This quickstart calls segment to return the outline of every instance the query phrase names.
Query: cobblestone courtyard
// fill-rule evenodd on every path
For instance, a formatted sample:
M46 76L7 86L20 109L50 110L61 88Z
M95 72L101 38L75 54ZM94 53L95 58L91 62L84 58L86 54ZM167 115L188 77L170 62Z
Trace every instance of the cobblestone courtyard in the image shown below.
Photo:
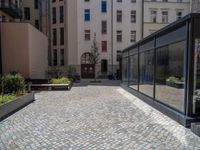
M171 150L172 149L178 150L185 149L200 149L200 139L187 129L177 123L144 103L140 100L128 93L118 86L113 85L113 86L94 85L86 86L82 85L71 88L71 91L41 92L36 94L36 101L4 120L0 122L0 149L2 150L6 149L10 150L21 149L34 149L38 150L43 149L73 149L78 150L103 149L121 149L126 150L131 149L145 150L156 149L160 150L167 149Z

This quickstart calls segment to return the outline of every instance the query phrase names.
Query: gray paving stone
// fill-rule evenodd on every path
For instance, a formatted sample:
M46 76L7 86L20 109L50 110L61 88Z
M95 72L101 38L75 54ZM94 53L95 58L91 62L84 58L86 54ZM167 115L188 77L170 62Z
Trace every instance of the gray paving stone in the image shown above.
M103 149L112 150L116 149L123 150L133 149L144 150L180 149L184 149L188 150L193 149L200 149L200 138L193 134L190 130L185 128L166 116L144 103L139 99L128 93L119 87L116 83L112 86L94 85L87 85L86 83L82 85L80 84L72 88L71 91L41 92L37 93L35 102L22 109L6 119L0 122L0 150L8 149L35 149L39 150L44 149L71 149L76 150Z

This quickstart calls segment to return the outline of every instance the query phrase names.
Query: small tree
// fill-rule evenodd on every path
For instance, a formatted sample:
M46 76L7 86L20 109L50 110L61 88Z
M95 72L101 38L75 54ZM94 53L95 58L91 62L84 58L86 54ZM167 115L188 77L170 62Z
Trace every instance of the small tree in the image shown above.
M100 59L100 55L98 49L96 38L96 33L94 33L94 37L93 42L91 48L91 52L92 56L90 62L91 60L91 64L94 64L94 70L96 70L96 65L98 64ZM94 73L95 81L96 83L96 71Z

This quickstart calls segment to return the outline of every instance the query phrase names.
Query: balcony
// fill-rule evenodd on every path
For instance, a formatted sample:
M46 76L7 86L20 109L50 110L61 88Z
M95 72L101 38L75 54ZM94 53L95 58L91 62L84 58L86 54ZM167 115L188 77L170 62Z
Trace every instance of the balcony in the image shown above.
M4 11L6 13L12 17L15 18L21 18L22 16L22 11L20 7L16 4L12 2L9 0L1 0L0 3L0 10Z

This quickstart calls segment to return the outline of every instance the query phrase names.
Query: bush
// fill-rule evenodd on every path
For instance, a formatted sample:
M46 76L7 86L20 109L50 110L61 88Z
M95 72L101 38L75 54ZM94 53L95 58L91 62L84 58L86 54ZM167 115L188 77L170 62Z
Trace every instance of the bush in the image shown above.
M9 74L5 77L4 82L4 92L7 93L12 93L18 95L20 95L24 93L25 89L25 81L23 77L19 74Z
M67 84L71 83L71 79L64 77L60 77L62 78L54 78L50 80L50 83L53 84Z

